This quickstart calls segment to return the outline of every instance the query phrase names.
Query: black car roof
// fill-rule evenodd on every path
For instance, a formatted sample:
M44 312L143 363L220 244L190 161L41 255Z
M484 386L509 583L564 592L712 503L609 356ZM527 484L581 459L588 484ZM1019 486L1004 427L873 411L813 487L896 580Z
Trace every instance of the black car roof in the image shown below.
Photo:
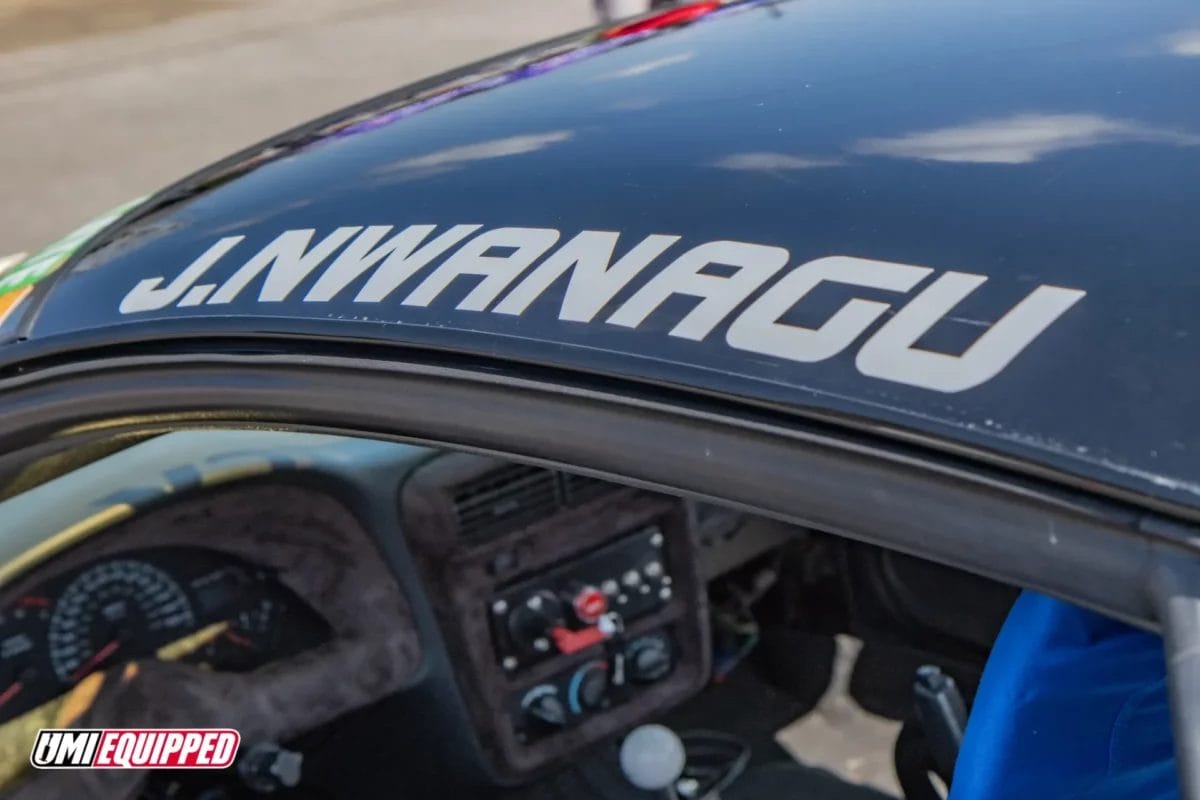
M281 334L422 346L672 384L982 449L1171 503L1200 508L1200 438L1196 394L1200 166L1200 16L1185 2L1045 4L1030 1L998 4L737 3L683 28L585 34L470 68L341 112L234 157L146 201L43 281L0 329L0 359L9 363L69 346L192 335Z

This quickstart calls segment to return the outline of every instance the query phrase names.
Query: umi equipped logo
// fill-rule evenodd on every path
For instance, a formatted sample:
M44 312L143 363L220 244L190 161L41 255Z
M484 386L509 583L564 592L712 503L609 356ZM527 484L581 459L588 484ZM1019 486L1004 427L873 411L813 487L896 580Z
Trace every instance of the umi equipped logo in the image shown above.
M682 237L652 233L617 255L618 232L583 230L560 244L561 231L549 228L502 227L481 231L481 225L458 224L439 231L434 225L340 227L319 238L315 229L286 230L250 256L222 281L203 281L213 267L228 260L245 236L220 238L177 275L141 279L118 305L122 315L205 305L215 312L242 297L251 283L260 280L258 304L298 301L312 305L313 316L329 314L320 305L339 301L338 315L387 303L426 309L462 276L475 284L453 310L519 319L552 285L566 284L557 315L561 322L598 324L636 330L664 305L675 311L666 336L804 364L823 362L856 346L854 365L864 376L949 393L967 390L992 379L1087 293L1081 289L1039 284L993 322L977 324L981 332L961 354L950 354L917 347L918 341L989 280L985 275L892 262L837 255L793 265L786 248L731 240L709 241L666 257ZM815 328L784 320L816 288L829 283L868 289L896 300L851 298ZM653 263L652 276L631 292L622 291ZM694 302L686 313L672 300L680 295ZM885 322L867 337L868 330L886 316Z
M234 729L41 729L35 739L30 757L31 766L41 769L93 769L114 768L137 769L165 768L174 769L224 769L233 765L240 745L240 734Z

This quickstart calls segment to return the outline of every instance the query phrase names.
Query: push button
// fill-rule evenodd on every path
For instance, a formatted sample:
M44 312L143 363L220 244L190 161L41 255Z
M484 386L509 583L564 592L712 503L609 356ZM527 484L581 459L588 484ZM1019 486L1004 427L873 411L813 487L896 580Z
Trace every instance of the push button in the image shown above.
M605 593L593 586L585 586L576 593L572 600L572 606L577 618L585 624L593 624L608 611L608 600Z

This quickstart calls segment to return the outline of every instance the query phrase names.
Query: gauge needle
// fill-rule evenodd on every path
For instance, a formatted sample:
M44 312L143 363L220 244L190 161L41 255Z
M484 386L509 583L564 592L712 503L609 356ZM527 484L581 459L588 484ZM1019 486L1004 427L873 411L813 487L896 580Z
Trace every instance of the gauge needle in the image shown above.
M204 646L223 633L227 633L230 626L229 621L222 621L208 626L165 645L159 648L156 654L159 659L165 661L173 661L181 659Z
M231 630L226 630L224 634L226 639L241 647L250 648L254 643L249 639L236 633Z
M110 657L120 646L120 639L114 639L105 645L80 666L70 677L71 682L77 682Z
M13 698L19 694L23 687L23 684L19 681L17 681L12 684L0 694L0 706L3 706Z

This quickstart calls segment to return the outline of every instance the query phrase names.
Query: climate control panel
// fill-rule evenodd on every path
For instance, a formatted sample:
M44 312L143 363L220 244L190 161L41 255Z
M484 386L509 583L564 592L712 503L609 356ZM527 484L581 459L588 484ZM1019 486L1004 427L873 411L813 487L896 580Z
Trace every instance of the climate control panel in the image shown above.
M662 531L659 525L648 525L565 565L505 587L494 595L486 612L490 615L496 658L503 669L510 673L555 656L573 655L610 639L625 623L658 610L670 602L674 590Z
M669 631L663 630L630 640L603 657L583 661L526 690L515 694L511 702L511 711L518 740L527 743L579 724L593 714L603 712L630 699L641 687L667 678L674 666L674 646Z

